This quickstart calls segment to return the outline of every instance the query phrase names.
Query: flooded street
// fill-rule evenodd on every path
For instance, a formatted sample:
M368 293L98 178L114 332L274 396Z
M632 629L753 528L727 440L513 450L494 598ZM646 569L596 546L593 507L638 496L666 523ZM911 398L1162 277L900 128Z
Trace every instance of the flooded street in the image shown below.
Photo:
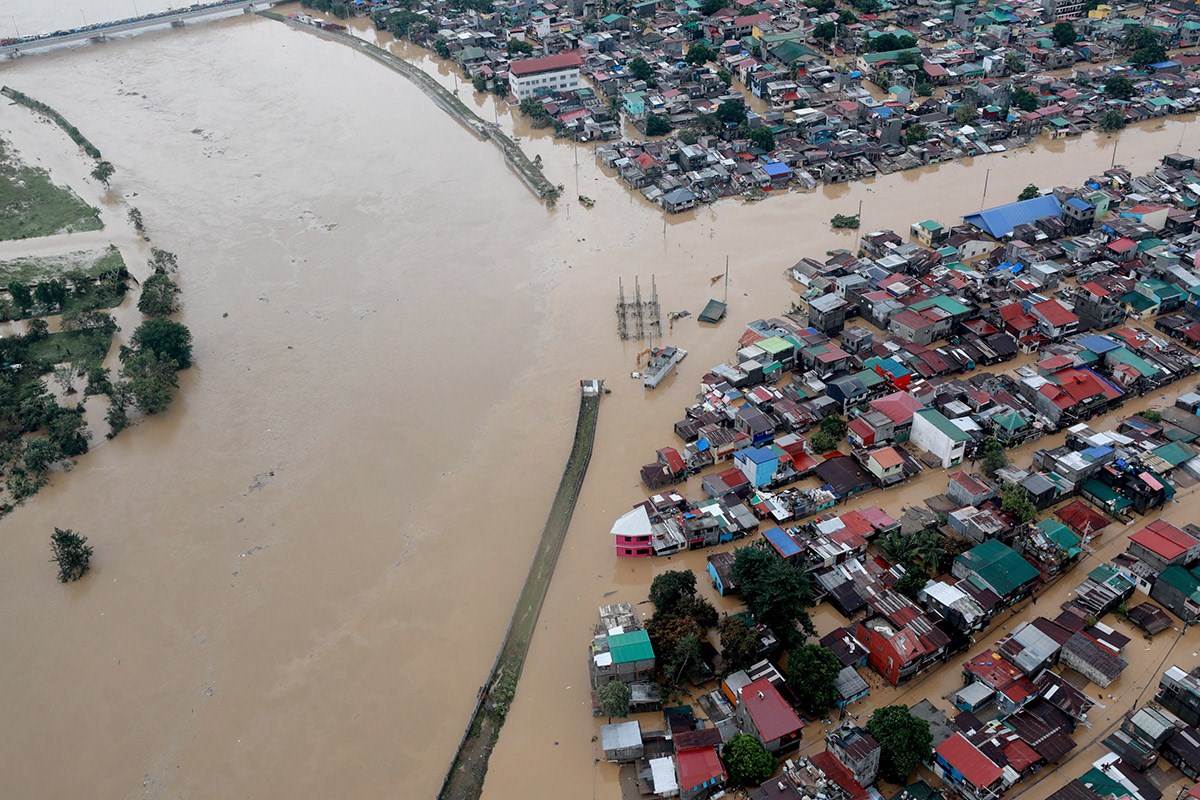
M155 244L179 255L185 321L195 337L195 361L170 412L105 441L0 526L0 715L0 783L10 797L433 797L502 637L570 445L582 376L608 379L591 467L485 791L490 800L578 795L618 797L617 770L594 762L585 650L598 603L643 600L653 573L683 564L702 569L704 551L662 561L617 562L608 533L612 520L643 496L637 469L666 444L703 371L732 354L743 322L787 310L794 292L782 272L801 257L855 244L856 234L830 231L828 218L863 206L864 226L901 231L928 216L949 223L980 206L987 168L989 206L1013 200L1025 185L1075 184L1110 165L1114 140L1088 134L1080 140L744 205L735 199L667 220L601 170L589 151L514 124L530 157L541 155L549 179L597 200L593 210L568 201L548 212L508 170L497 148L466 133L404 78L344 47L260 18L237 18L0 63L0 81L52 105L96 143L117 169L105 219L119 218L121 201L140 207ZM652 394L627 377L644 343L618 341L613 315L618 279L656 279L664 311L701 310L728 255L731 260L728 320L715 329L679 320L668 340L691 351L675 375ZM74 186L83 160L61 137L32 137L28 110L0 105L0 133L21 139L24 157ZM1121 135L1117 160L1141 172L1179 144L1193 153L1200 134L1174 121ZM54 526L78 529L97 547L92 575L68 588L54 582L47 539ZM858 500L891 511L945 488L930 480ZM459 96L513 131L510 112L463 86ZM17 0L16 24L36 28L44 3ZM127 15L120 0L91 0L114 17Z

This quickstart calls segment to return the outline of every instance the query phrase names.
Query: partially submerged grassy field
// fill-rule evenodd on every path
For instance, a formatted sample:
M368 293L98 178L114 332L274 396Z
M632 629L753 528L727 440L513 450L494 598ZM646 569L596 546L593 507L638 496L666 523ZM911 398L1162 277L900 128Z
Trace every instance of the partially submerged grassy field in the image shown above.
M55 185L46 170L23 163L9 143L0 138L0 240L23 239L72 232L100 230L103 226L97 209L87 204L68 187Z
M30 345L29 356L39 364L48 365L72 362L86 369L101 366L111 345L113 335L111 331L100 329L63 331L51 334L45 338Z
M0 262L0 286L6 286L13 281L34 285L44 280L70 278L73 274L84 275L95 280L106 272L119 270L126 265L118 249L111 246L103 249L72 252L53 256L35 257L22 257Z

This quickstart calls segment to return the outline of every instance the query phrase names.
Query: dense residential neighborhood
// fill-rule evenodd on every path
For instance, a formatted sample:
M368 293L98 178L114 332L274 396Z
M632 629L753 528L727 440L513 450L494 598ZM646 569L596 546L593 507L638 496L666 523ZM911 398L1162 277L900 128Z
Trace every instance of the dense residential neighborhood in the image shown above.
M656 569L650 611L605 606L590 652L597 715L637 717L601 725L601 741L636 743L633 749L602 748L642 795L698 797L746 786L758 798L953 797L988 800L1038 784L1068 765L1073 772L1035 795L1064 800L1160 800L1166 787L1200 776L1200 667L1174 644L1200 615L1200 527L1177 501L1200 483L1200 280L1194 162L1174 153L1148 175L1134 176L1118 165L1076 187L1045 187L1031 197L949 221L916 222L907 239L889 230L863 233L859 250L800 260L789 271L796 297L785 314L746 325L729 361L706 370L694 402L640 473L648 496L614 521L612 533L616 558L668 558L708 549L704 570ZM910 760L900 762L893 739L901 728L916 732ZM613 708L604 684L625 681L627 704ZM710 583L723 616L695 587Z
M843 5L830 0L691 0L601 4L579 0L571 3L359 3L352 7L370 12L377 26L437 51L481 91L505 97L537 126L598 145L594 153L611 175L671 213L737 194L755 200L775 191L805 190L961 158L1002 152L1042 139L1070 138L1094 130L1111 133L1131 124L1194 111L1200 101L1200 53L1200 12L1189 2L1129 5L1037 0L971 5L854 0Z

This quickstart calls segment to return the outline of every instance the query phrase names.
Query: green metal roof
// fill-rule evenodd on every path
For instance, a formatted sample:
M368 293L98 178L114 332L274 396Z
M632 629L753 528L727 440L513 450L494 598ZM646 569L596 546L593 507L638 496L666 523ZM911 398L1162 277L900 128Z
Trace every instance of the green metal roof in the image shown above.
M1132 506L1132 501L1109 486L1094 478L1087 481L1083 486L1083 491L1096 497L1101 501L1115 510L1120 510Z
M1106 355L1107 358L1118 363L1128 365L1134 368L1142 375L1148 377L1152 377L1158 375L1161 371L1160 369L1131 351L1123 347L1120 347L1110 351Z
M1200 581L1195 574L1175 565L1168 567L1159 574L1158 579L1163 581L1194 601L1200 601Z
M872 369L865 369L852 374L852 376L862 381L865 387L869 389L884 382L884 378Z
M1168 462L1174 467L1184 463L1194 457L1195 453L1189 448L1178 442L1172 442L1156 448L1152 451L1154 455Z
M1022 585L1038 577L1038 571L1014 550L995 539L986 541L957 557L956 561L963 564L1002 597L1006 596Z
M1015 410L995 415L992 419L994 423L1009 431L1014 431L1028 426L1028 422L1024 418L1019 412Z
M768 353L775 355L794 349L792 345L781 337L775 336L757 342L756 346Z
M951 297L944 295L938 295L915 303L910 307L914 310L919 311L935 306L953 315L964 314L970 312L970 307Z
M965 442L971 438L968 434L949 420L936 409L920 409L914 413L920 416L936 428L955 442Z
M1046 519L1037 523L1036 527L1070 557L1078 555L1081 551L1080 545L1082 540L1065 525L1053 519Z
M608 643L614 664L621 664L654 659L655 655L647 631L643 630L639 630L608 636Z

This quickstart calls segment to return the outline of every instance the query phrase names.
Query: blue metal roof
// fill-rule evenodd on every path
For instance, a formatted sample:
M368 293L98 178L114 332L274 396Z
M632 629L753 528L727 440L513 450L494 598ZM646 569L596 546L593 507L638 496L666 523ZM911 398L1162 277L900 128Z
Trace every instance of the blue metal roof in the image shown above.
M771 177L777 177L790 174L791 170L785 163L777 162L767 162L762 165L767 174Z
M779 458L774 452L765 448L755 447L746 447L737 454L742 457L747 458L757 464L768 463Z
M1099 355L1120 348L1120 344L1105 336L1094 334L1086 334L1077 338L1076 341L1085 348Z
M1092 204L1079 198L1073 197L1067 201L1067 205L1071 206L1071 207L1084 212L1094 210L1095 206Z
M775 527L764 531L762 535L776 550L782 557L789 558L800 553L802 549L786 532L779 528Z
M1062 216L1062 208L1058 200L1051 194L1027 200L1015 202L964 216L965 221L974 225L995 238L999 239L1010 234L1015 227L1044 218Z

